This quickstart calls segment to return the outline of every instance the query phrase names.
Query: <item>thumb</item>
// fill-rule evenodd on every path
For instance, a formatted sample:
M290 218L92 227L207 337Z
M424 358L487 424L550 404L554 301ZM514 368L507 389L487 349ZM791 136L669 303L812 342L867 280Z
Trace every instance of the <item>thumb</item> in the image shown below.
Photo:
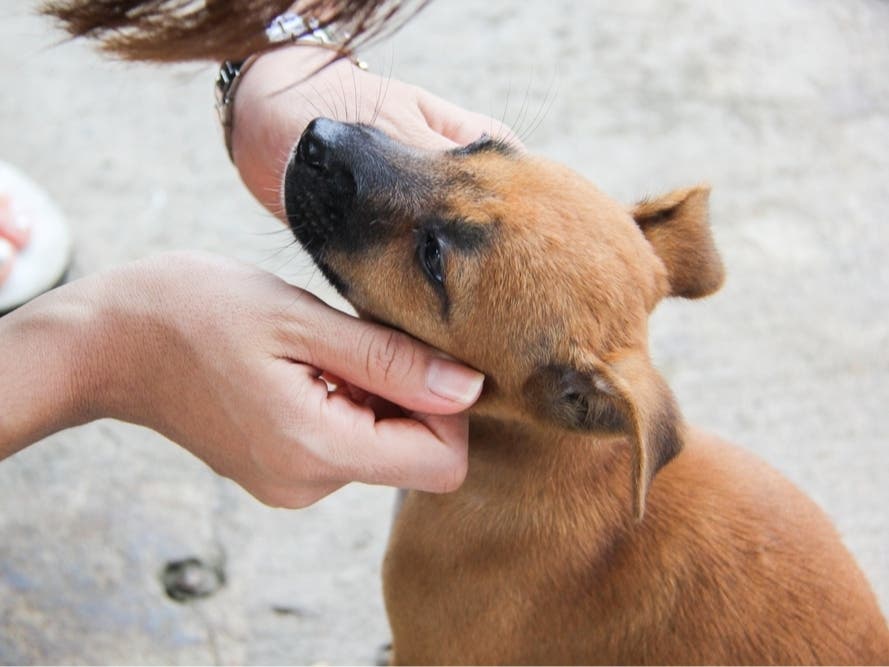
M450 414L463 411L473 404L480 395L484 379L481 373L445 357L441 353L401 332L377 324L364 321L332 309L325 309L319 322L320 328L308 347L311 358L302 361L341 378L351 384L409 410L435 414Z

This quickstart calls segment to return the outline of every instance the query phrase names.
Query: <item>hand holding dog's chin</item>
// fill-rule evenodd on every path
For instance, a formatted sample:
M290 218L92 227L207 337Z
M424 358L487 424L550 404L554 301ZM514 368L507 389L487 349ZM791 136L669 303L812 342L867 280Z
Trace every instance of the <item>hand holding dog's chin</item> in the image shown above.
M345 58L331 64L331 50L302 45L277 50L264 55L245 73L235 98L233 144L234 161L248 190L271 212L281 218L280 187L290 151L309 122L316 117L324 116L343 121L371 123L401 142L424 149L443 150L474 141L484 133L520 144L510 129L490 117L463 109L417 87L361 70Z
M0 370L4 379L0 397L6 409L0 417L0 459L57 430L110 416L150 427L192 452L220 474L232 479L263 502L274 506L305 507L352 480L433 491L454 490L465 476L468 423L464 410L479 396L481 376L441 358L421 344L405 336L334 311L309 294L255 268L217 257L177 253L139 262L77 281L50 293L0 321ZM320 369L341 380L341 390L330 392Z

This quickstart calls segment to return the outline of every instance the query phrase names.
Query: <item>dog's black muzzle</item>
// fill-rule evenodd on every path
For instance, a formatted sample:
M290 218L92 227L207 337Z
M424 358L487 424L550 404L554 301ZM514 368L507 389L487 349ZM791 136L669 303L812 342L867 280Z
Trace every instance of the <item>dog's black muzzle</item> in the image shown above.
M331 253L348 256L363 252L373 245L384 242L399 229L412 229L418 220L429 213L437 180L435 155L414 150L391 139L382 132L366 125L342 123L324 118L317 118L308 125L291 155L284 179L284 204L288 223L298 240L332 284L346 297L349 287L331 266Z
M284 201L287 219L298 240L319 264L323 261L324 249L329 248L347 252L361 250L376 241L382 240L395 221L416 213L406 203L417 200L425 188L426 179L422 177L423 158L411 149L392 140L379 130L365 125L342 123L318 117L307 126L291 156L284 180Z
M317 254L330 239L342 234L346 219L352 215L356 191L354 172L350 153L355 150L356 139L344 140L345 126L326 119L316 119L308 125L291 156L286 172L284 184L284 202L288 221L299 242L317 259Z

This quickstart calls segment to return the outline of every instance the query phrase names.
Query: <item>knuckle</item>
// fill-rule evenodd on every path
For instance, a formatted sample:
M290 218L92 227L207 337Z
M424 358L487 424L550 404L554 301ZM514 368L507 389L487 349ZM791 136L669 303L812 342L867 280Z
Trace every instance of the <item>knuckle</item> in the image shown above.
M287 285L287 297L280 309L275 312L273 324L285 349L295 352L299 360L311 362L318 354L318 324L317 319L312 313L321 303L319 298L304 290Z
M382 336L374 336L367 348L366 357L366 367L368 376L373 377L381 375L383 381L387 383L401 381L410 376L419 359L419 354L416 347L408 337L398 331L388 331Z

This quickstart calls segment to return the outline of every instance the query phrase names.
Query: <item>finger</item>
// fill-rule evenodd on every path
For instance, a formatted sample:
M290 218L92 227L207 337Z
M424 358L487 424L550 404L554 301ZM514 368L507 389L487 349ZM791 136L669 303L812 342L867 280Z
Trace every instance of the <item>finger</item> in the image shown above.
M445 358L435 350L403 333L355 318L318 303L306 302L310 313L304 313L294 334L294 353L299 361L324 370L362 389L407 409L436 414L450 414L464 410L476 401L480 394L484 378L482 374L455 361Z
M351 404L343 397L331 396L324 406L321 417L328 428L326 434L330 455L335 462L341 479L433 492L449 492L459 487L466 475L468 450L468 418L467 414L442 416L416 414L411 417L375 420L370 411Z

